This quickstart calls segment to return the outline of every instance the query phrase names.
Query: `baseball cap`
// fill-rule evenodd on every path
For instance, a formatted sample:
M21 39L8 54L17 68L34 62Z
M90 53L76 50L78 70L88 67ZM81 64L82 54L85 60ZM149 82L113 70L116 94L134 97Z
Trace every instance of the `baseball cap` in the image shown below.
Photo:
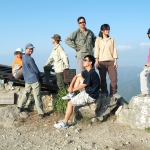
M34 44L29 43L27 45L26 43L25 49L27 48L31 49L29 48L36 48L32 45Z
M17 52L19 52L23 54L25 53L22 48L17 48L14 53L15 56Z
M52 38L56 40L61 41L61 36L57 34L54 34L54 36Z

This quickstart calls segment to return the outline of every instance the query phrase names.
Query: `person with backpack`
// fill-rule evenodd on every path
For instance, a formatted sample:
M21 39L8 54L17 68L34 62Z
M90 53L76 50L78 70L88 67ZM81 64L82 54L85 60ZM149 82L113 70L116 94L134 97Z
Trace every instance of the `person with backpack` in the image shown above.
M95 45L95 53L96 63L96 67L99 71L101 82L101 88L102 96L106 97L108 94L107 84L106 79L106 77L107 71L110 79L110 95L113 96L117 96L115 95L117 92L117 69L118 65L117 62L118 56L116 48L114 39L109 36L110 28L111 27L107 24L103 24L100 29L99 36L96 40Z
M65 87L63 77L63 72L64 70L69 68L69 62L68 57L63 48L59 43L61 40L61 36L57 34L55 34L52 38L52 44L54 44L54 47L51 54L46 63L44 67L45 76L47 84L48 83L50 83L51 76L50 71L55 71L57 80L57 85L59 89L63 89ZM54 65L53 66L50 64L54 63Z
M144 69L140 74L140 84L141 94L140 94L137 96L144 97L149 96L149 90L148 83L150 80L150 61L148 57L148 63L143 67ZM150 30L149 28L147 33L149 40L150 38Z

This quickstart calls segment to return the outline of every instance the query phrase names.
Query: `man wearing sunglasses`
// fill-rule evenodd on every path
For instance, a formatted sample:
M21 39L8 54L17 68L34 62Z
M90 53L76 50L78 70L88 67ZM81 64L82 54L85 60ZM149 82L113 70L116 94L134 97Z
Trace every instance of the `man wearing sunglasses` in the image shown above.
M73 111L73 107L78 106L84 105L88 103L93 103L98 98L99 94L100 85L100 81L99 77L94 68L95 60L95 58L91 55L86 55L83 60L83 66L85 67L85 71L82 71L82 73L77 74L73 79L68 89L69 94L65 95L67 96L62 97L62 99L67 100L71 99L70 100L68 103L65 115L64 120L54 125L55 128L68 128L68 121ZM77 91L80 91L80 93L75 96L74 95L73 93Z
M41 120L44 116L43 108L43 104L41 99L41 95L40 91L41 87L39 80L40 80L40 73L38 68L34 60L31 56L35 47L30 43L25 46L26 52L26 53L23 57L22 66L23 74L25 82L25 89L21 99L18 104L18 111L20 114L23 110L23 106L24 107L28 99L30 93L33 88L34 100L35 98L35 103L39 116L39 117Z
M75 31L69 36L67 38L65 41L66 44L72 48L75 49L76 53L76 55L78 66L78 72L81 73L84 69L83 64L82 66L83 60L83 58L87 55L93 55L93 49L95 46L95 41L96 37L92 31L86 28L86 21L84 17L79 17L77 20L79 27L79 29Z
M148 63L144 66L144 70L140 73L140 80L141 88L140 86L141 90L141 94L137 95L141 97L145 97L149 96L149 90L148 83L150 80L150 61L148 57ZM150 30L149 28L147 33L149 40L150 38Z

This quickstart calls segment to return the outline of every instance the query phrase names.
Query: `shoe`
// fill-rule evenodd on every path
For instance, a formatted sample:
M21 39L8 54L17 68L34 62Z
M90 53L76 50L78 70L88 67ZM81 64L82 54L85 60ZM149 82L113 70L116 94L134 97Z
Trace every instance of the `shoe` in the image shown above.
M44 118L44 114L39 114L38 117L39 119L43 119Z
M22 108L18 107L18 113L20 113L24 110Z
M144 94L142 93L136 96L143 97L148 97L150 95L148 94Z
M62 120L62 121L56 124L54 124L54 127L58 129L64 128L68 128L69 127L68 123L67 123Z
M69 93L65 96L61 98L64 100L72 99L75 95L75 93Z
M118 99L121 98L121 95L120 95L116 93L117 94L113 94L112 96Z

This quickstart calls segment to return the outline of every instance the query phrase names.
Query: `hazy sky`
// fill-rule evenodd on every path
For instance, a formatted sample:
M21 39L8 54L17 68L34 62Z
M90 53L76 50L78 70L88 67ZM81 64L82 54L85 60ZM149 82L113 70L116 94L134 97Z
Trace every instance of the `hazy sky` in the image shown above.
M34 52L32 56L35 60L40 70L43 71L42 67L46 62L53 48L51 41L52 34L57 34L61 35L62 39L61 44L64 48L69 57L71 68L76 68L75 51L69 47L64 42L67 36L77 29L78 29L77 18L81 16L85 17L87 22L86 27L92 30L97 37L102 24L106 23L110 25L110 36L115 39L119 56L118 62L119 66L143 66L147 61L148 49L150 46L150 41L147 37L147 31L150 26L150 0L73 0L28 0L0 0L0 46L1 44L0 51L1 49L0 58L0 64L11 65L14 58L13 52L14 52L16 48L20 47L24 48L26 44L30 42L36 47Z

